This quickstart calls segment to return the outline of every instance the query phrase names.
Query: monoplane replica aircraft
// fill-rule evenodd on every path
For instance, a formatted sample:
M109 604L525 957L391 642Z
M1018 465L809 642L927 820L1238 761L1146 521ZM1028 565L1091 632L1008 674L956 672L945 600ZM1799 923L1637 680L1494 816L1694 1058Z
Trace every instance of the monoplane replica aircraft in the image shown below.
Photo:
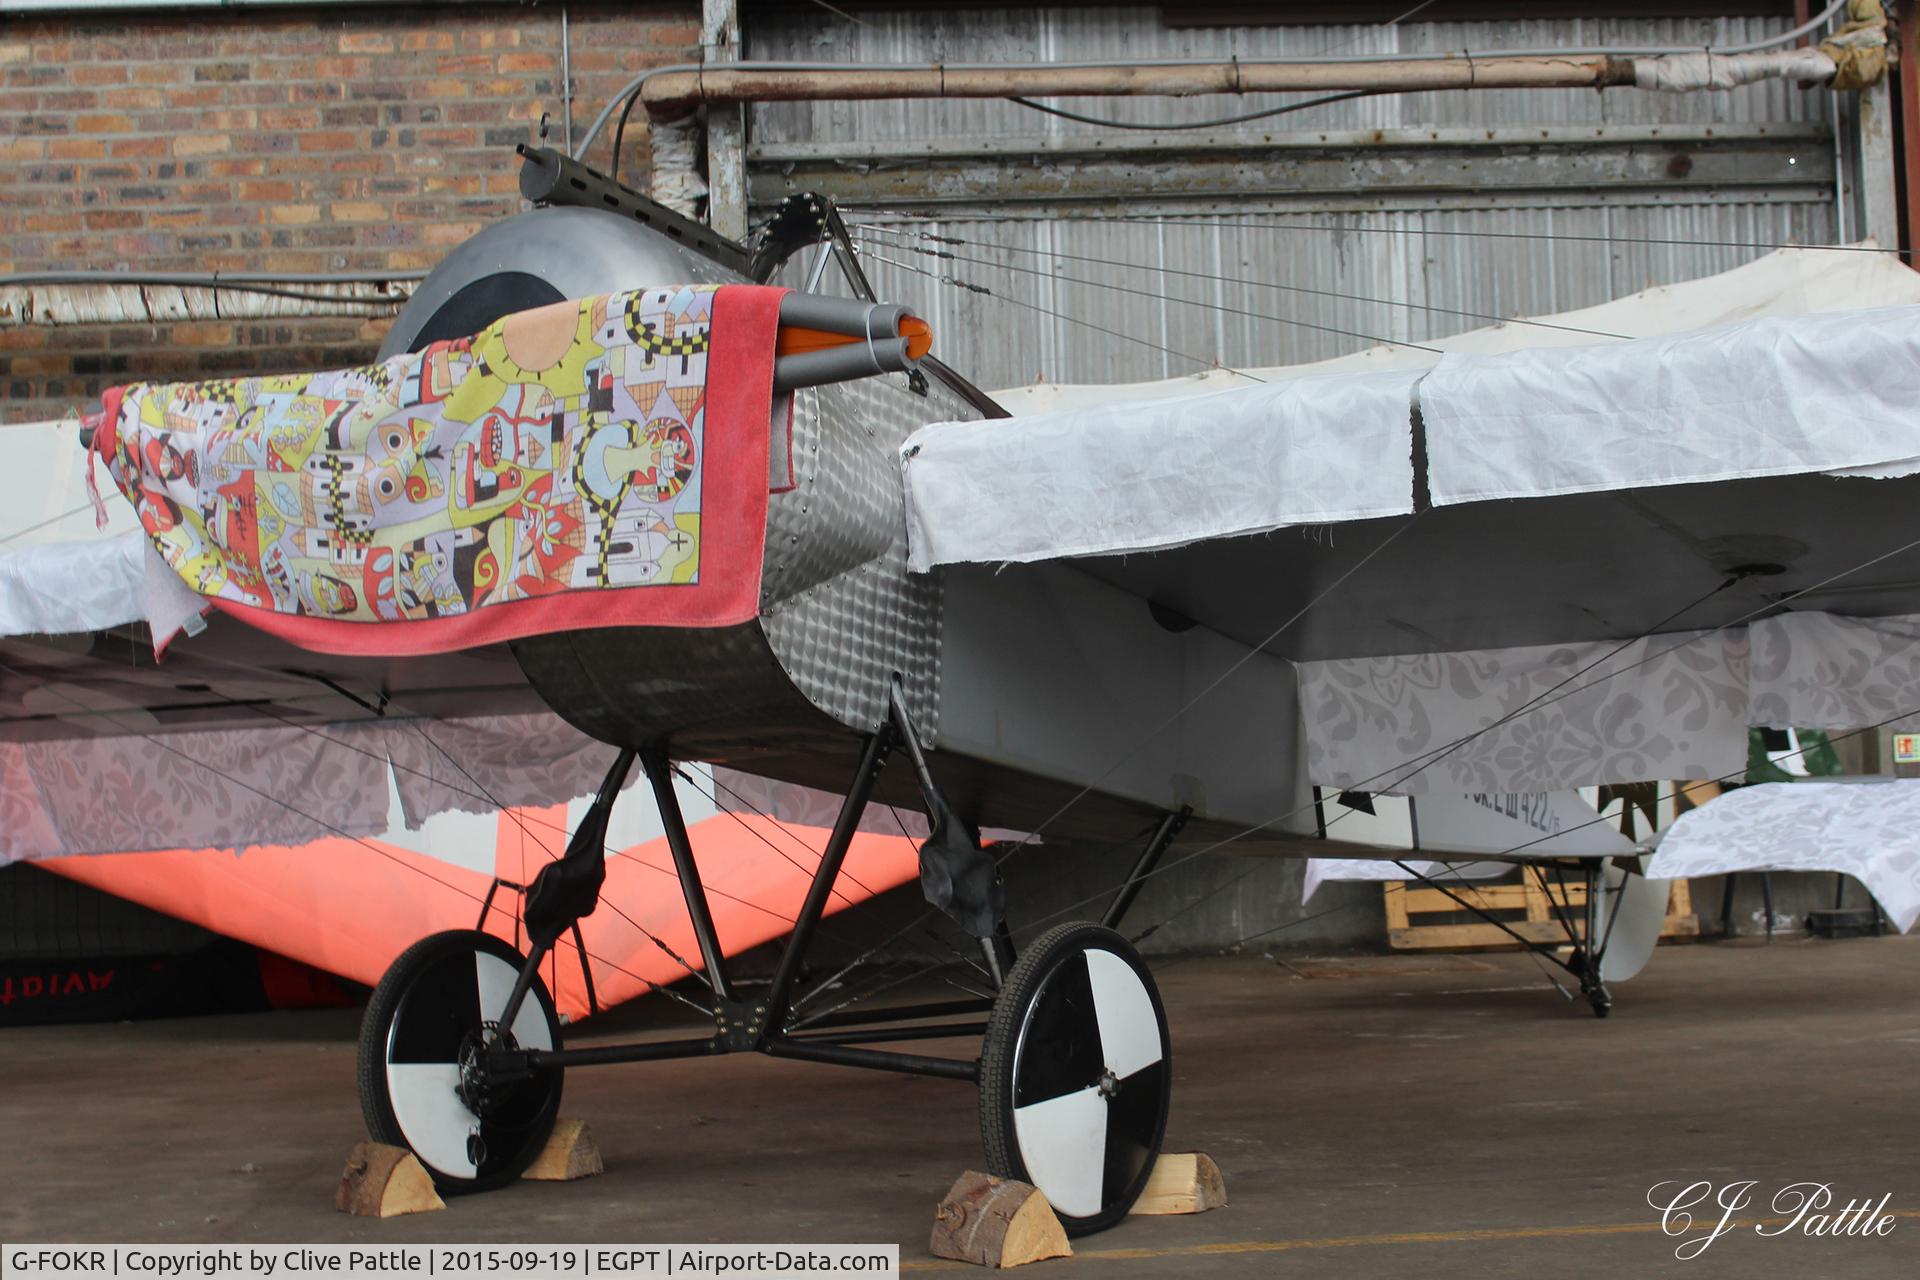
M598 792L567 846L523 895L524 949L480 930L434 934L400 956L374 993L361 1042L360 1089L373 1136L410 1147L447 1190L494 1188L524 1170L549 1135L569 1067L742 1052L975 1083L989 1169L1038 1184L1073 1234L1111 1226L1140 1194L1165 1131L1172 1079L1166 1017L1150 971L1119 927L1144 880L1211 848L1338 855L1338 818L1311 783L1359 791L1542 792L1607 782L1724 776L1743 768L1749 719L1851 730L1920 711L1914 642L1874 620L1920 610L1912 515L1920 485L1920 308L1834 313L1659 337L1338 373L1014 418L928 351L936 335L905 309L873 298L838 213L818 196L790 199L747 247L730 242L544 148L526 153L522 188L540 207L487 229L450 254L415 293L374 366L341 372L123 388L108 395L89 439L146 533L127 572L166 662L128 654L126 640L7 644L7 736L78 795L105 794L103 742L173 756L169 787L220 799L180 805L200 844L236 838L213 809L285 810L273 836L366 831L390 762L430 810L437 764L391 726L400 717L511 724L546 707L605 746ZM699 955L684 960L712 1029L693 1038L569 1049L541 968L598 902L608 816L637 763L659 807ZM919 872L927 900L975 940L991 990L962 999L873 1010L825 1007L802 967L870 801L926 813ZM769 984L745 986L732 974L674 792L676 760L844 795ZM1141 842L1118 857L1114 890L1015 951L1000 864L1034 840L981 844L987 825L1047 838ZM1614 848L1555 830L1494 855L1583 878L1590 888L1567 963L1600 1013ZM485 745L502 804L574 795L540 742L504 733ZM786 260L816 247L864 297L770 286ZM14 838L80 850L44 785ZM965 1058L872 1046L978 1035ZM1862 654L1858 679L1821 666L1836 635ZM61 631L58 582L40 580L41 631Z

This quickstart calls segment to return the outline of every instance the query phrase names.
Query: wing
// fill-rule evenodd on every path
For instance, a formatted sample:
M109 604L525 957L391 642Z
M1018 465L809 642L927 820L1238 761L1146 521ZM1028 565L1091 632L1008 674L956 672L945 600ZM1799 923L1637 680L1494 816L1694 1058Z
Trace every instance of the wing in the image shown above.
M1015 659L956 662L956 649L998 651L991 636L946 634L949 703L973 704L1004 739L1008 721L1098 725L1063 751L1087 778L1176 797L1184 775L1204 815L1259 834L1302 829L1312 805L1300 783L1413 793L1544 792L1599 783L1734 776L1744 770L1748 724L1857 730L1920 714L1920 538L1907 515L1920 492L1920 306L1759 319L1723 328L1593 346L1445 356L1430 368L1309 375L1194 396L1073 407L1000 422L930 425L902 448L915 566L947 573L978 614L1021 618L1028 642L1049 598L1081 601L1066 612L1101 613L1102 649L1071 616L1051 629L1076 658L1003 696ZM1129 734L1096 705L1127 684L1158 692ZM947 747L992 752L996 744L948 721ZM1100 768L1127 749L1153 766Z

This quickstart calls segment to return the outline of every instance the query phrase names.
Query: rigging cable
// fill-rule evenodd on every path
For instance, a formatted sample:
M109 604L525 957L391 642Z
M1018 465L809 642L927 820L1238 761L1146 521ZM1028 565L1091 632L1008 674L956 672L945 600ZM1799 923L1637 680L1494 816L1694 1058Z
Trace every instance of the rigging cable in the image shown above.
M1321 297L1385 307L1414 310L1564 332L1632 341L1631 335L1512 316L1277 283L1141 263L1123 263L1096 256L989 243L925 232L907 233L884 223L855 224L855 230L924 240L937 243L966 245L985 250L1087 263L1137 271ZM998 264L938 251L888 243L883 247L908 248L925 256L994 265ZM1104 287L1096 281L1078 282Z

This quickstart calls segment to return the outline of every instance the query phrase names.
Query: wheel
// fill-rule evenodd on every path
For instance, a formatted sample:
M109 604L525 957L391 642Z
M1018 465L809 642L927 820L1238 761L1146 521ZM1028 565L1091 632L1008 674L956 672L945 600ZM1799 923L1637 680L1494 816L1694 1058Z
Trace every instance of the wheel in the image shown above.
M539 1154L553 1127L561 1100L563 1068L545 1066L513 1081L488 1080L483 1037L495 1029L524 960L509 944L487 933L459 930L430 935L401 954L383 976L370 1001L360 1030L358 1066L359 1090L369 1134L376 1141L406 1147L417 1156L443 1194L487 1190L512 1180ZM522 1049L553 1049L560 1044L559 1019L545 985L536 978L508 1035Z
M990 1173L1030 1182L1045 1194L1070 1237L1110 1228L1127 1214L1146 1184L1162 1142L1170 1101L1171 1061L1164 1011L1153 978L1131 944L1113 929L1073 922L1047 932L1016 961L995 1001L983 1043L980 1071L981 1129Z

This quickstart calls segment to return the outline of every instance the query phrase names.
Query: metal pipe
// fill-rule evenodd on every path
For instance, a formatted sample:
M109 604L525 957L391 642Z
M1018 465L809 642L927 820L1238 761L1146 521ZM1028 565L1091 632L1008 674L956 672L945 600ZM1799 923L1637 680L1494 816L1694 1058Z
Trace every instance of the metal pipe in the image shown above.
M568 153L572 153L572 119L573 91L570 64L570 36L568 7L562 4L560 12L562 67L563 145Z
M1903 186L1901 191L1904 220L1903 245L1910 246L1916 241L1916 229L1920 229L1920 4L1913 0L1899 0L1897 26L1899 46L1898 81L1900 96ZM1920 266L1911 255L1900 255L1896 258L1915 270Z
M1065 66L1045 63L966 69L931 66L897 71L847 65L823 70L791 71L743 65L664 73L650 80L641 91L641 101L651 113L671 114L704 103L852 100L1228 94L1362 90L1397 92L1503 88L1602 87L1633 84L1633 61L1606 55L1492 58L1460 56L1365 64L1219 61L1190 66Z
M897 672L892 677L889 690L889 711L892 724L904 743L921 788L931 810L934 806L939 791L906 704L906 696L901 678Z
M761 1049L771 1056L834 1065L858 1067L976 1082L979 1074L979 1062L805 1042L776 1036L764 1042Z
M522 964L504 1007L496 1020L498 1029L505 1030L511 1028L538 972L550 949L549 943L533 942Z
M1191 805L1183 805L1179 810L1168 812L1153 832L1135 865L1103 915L1101 924L1110 929L1116 928L1136 898L1143 884L1192 813Z
M723 1041L715 1038L645 1042L572 1049L525 1051L528 1065L536 1068L549 1066L576 1067L718 1055L729 1052Z
M987 1024L983 1022L955 1023L905 1027L886 1027L828 1032L811 1032L789 1037L794 1043L844 1045L898 1042L923 1039L940 1039L984 1035Z
M776 357L773 379L773 391L779 395L802 387L821 386L895 372L904 372L912 367L908 339L900 338L851 343L841 346Z
M857 1027L892 1022L984 1012L992 1008L993 1001L982 998L937 1002L867 1011L854 1010L824 1015L807 1023L812 1028Z
M290 286L222 281L218 286L133 283L129 282L17 285L0 284L0 329L32 327L52 328L96 325L280 319L331 316L362 318L393 314L408 301L407 291L384 288L379 292L365 292L360 286L335 284Z
M1636 48L1552 48L1464 51L1457 60L1486 62L1514 58L1568 59L1591 56L1634 57L1702 53L1732 55L1788 46L1818 28L1844 9L1848 0L1834 0L1812 20L1786 32L1737 45L1717 46L1667 46ZM636 75L609 101L575 146L575 157L582 156L632 94L642 91L656 78L672 74L698 73L705 68L697 62L656 67ZM1221 65L1217 59L1189 58L1054 62L1046 65L1060 71L1097 69L1186 68ZM1398 52L1312 55L1290 59L1291 66L1327 66L1393 63L1407 60ZM941 72L994 71L1005 69L998 63L898 63L865 65L865 70L873 72L927 71ZM846 64L800 61L769 61L734 64L729 72L814 71L847 71Z
M901 323L913 314L901 304L884 304L808 292L790 292L781 299L779 319L782 326L814 329L847 336L883 339L901 337Z
M641 754L642 763L656 797L657 805L709 983L717 1002L724 1003L733 998L725 967L725 961L679 803L673 788L672 771L665 757L656 750Z
M326 273L222 272L134 272L104 269L70 269L0 274L0 287L69 284L157 285L212 288L245 283L330 285L357 284L382 284L417 281L426 278L427 271L343 272Z
M69 13L81 16L93 16L105 13L136 13L199 12L228 9L341 8L384 8L373 0L0 0L0 15L51 15ZM524 5L527 0L413 0L414 7L470 8L480 4L502 7Z
M782 953L767 996L768 1024L783 1027L789 1018L787 999L812 934L823 914L843 861L857 831L868 800L891 747L893 732L886 724L867 737L861 759L788 940Z

